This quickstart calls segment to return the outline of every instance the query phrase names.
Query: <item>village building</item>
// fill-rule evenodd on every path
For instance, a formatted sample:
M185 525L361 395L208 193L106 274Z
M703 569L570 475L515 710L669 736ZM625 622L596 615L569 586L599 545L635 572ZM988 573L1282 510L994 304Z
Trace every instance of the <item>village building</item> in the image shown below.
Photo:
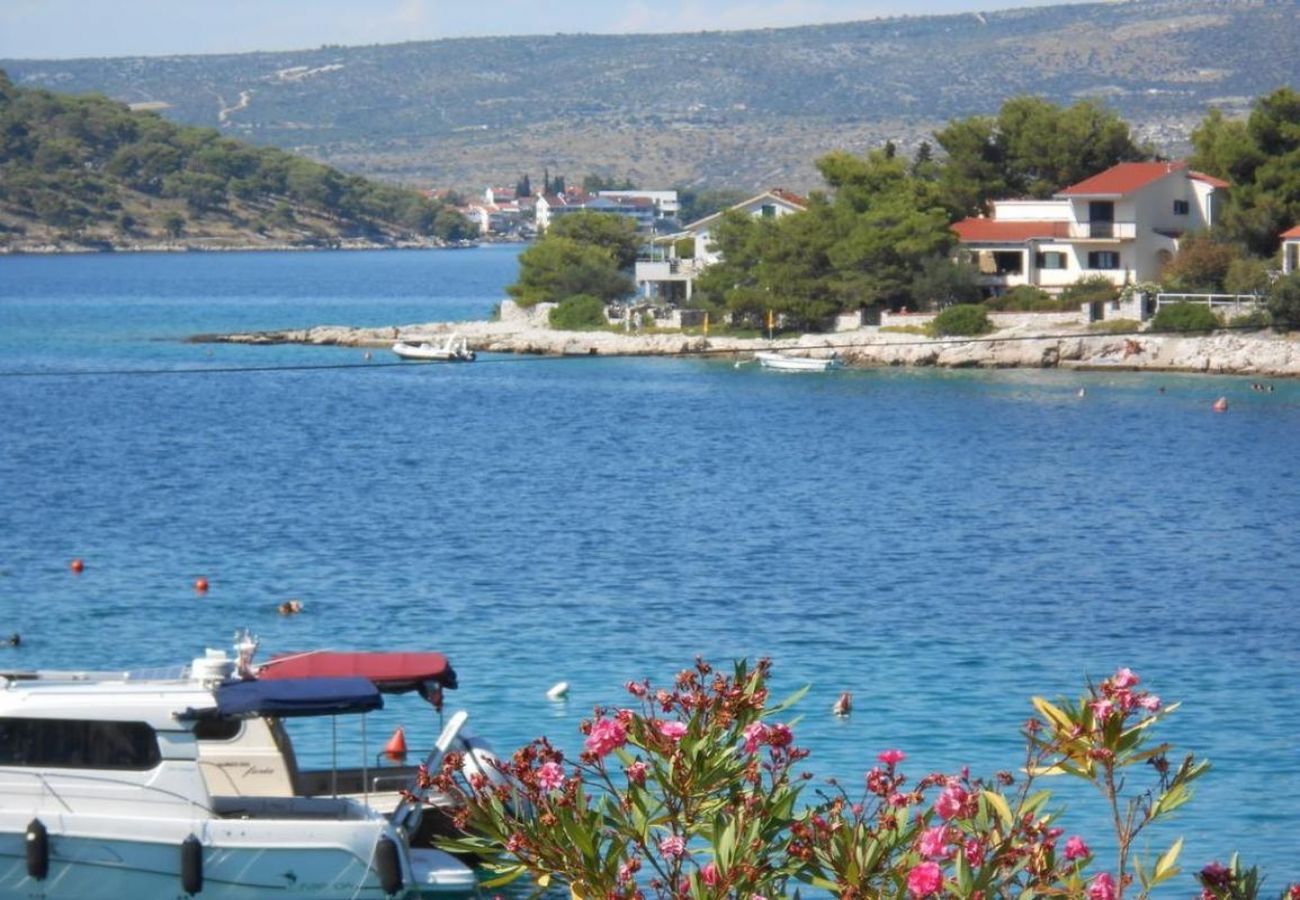
M1282 270L1283 274L1288 275L1295 272L1300 271L1300 224L1281 234Z
M1164 266L1177 254L1182 236L1211 228L1218 219L1228 182L1192 170L1183 162L1131 162L1119 164L1058 192L1051 200L993 200L991 216L965 218L952 226L960 242L960 254L979 266L981 287L992 296L1021 285L1029 285L1054 294L1085 277L1100 276L1119 286L1157 280Z

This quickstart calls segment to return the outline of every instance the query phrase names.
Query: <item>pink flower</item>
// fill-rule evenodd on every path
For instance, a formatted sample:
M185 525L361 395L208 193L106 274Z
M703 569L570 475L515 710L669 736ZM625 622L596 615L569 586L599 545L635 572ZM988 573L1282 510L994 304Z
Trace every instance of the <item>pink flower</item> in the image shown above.
M506 850L511 853L516 853L524 846L524 837L519 833L514 831L510 836L505 845Z
M919 843L920 852L924 857L934 859L942 859L948 855L948 844L947 827L942 825L929 828L922 833Z
M644 786L648 768L644 761L638 760L626 767L625 772L629 780L637 785Z
M701 880L709 887L715 887L719 880L719 874L715 865L713 862L708 862L700 871Z
M767 728L762 722L754 722L747 726L744 730L745 741L744 746L745 752L751 754L756 752L758 748L766 739Z
M1088 704L1092 710L1094 718L1098 723L1103 723L1114 711L1115 705L1110 699L1099 699Z
M940 890L943 880L943 875L939 866L932 861L923 863L913 868L909 873L907 879L908 890L915 897L925 897L935 893Z
M598 719L592 725L585 743L585 748L597 756L604 756L626 743L626 728L623 723L615 719Z
M644 697L647 692L646 686L641 683L633 681L627 681L624 688L631 694L638 697Z
M1130 688L1138 684L1140 679L1128 667L1121 667L1111 679L1112 684L1117 688L1122 689Z
M793 735L791 729L786 725L782 723L777 723L768 727L766 738L768 744L773 747L778 748L784 747L790 745L793 741Z
M897 749L889 749L878 754L878 760L885 765L892 767L905 759L905 753Z
M1115 883L1109 873L1102 872L1094 878L1087 892L1089 900L1115 900L1117 895Z
M1149 712L1157 712L1161 707L1161 701L1159 697L1153 694L1145 694L1138 702L1143 709Z
M1086 844L1081 837L1076 835L1070 837L1066 842L1064 849L1064 858L1069 861L1088 858L1091 854L1090 848Z
M664 857L671 859L680 857L685 854L685 841L681 836L674 835L665 838L659 842L658 848Z
M553 761L548 761L541 766L538 771L538 783L543 790L551 791L562 787L565 781L564 769L559 764Z
M977 867L983 864L985 852L983 843L979 840L974 838L969 838L966 842L963 849L963 854L968 864L973 868Z
M660 721L657 725L660 734L675 741L679 741L687 732L687 727L684 723L677 721Z
M969 795L964 789L956 785L948 785L935 803L935 810L943 820L949 820L961 814Z

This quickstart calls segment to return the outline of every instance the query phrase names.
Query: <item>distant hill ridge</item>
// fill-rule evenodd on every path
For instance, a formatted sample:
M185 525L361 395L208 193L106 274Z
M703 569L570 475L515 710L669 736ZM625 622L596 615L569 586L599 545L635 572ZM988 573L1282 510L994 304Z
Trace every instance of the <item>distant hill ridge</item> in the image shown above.
M858 151L892 138L907 148L950 119L994 112L1006 97L1029 92L1063 104L1089 96L1102 99L1156 145L1177 154L1210 105L1243 113L1250 100L1283 85L1300 83L1300 0L1131 0L956 15L907 17L782 29L647 35L567 35L457 39L374 46L220 55L0 62L17 84L71 92L99 91L126 103L166 104L162 114L179 122L220 128L226 134L301 152L348 171L413 183L467 186L503 181L544 168L576 178L589 172L631 178L638 183L746 187L776 183L802 189L818 182L811 160L835 147Z

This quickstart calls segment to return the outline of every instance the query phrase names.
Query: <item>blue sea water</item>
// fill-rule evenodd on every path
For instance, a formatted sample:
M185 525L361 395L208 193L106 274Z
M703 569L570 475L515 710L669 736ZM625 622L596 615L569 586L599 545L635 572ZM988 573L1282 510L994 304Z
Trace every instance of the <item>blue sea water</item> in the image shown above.
M1271 890L1300 877L1300 528L1300 384L1279 381L1273 394L1251 390L1251 379L1162 375L896 370L793 377L710 359L549 359L484 355L472 366L382 366L352 348L186 344L188 334L331 324L380 325L486 317L515 273L515 247L457 251L0 258L0 632L20 631L24 646L0 651L0 667L116 667L181 663L246 624L263 638L262 654L314 647L443 649L462 677L451 704L470 709L476 729L507 750L543 733L576 752L577 724L597 704L624 704L623 682L646 675L661 684L700 654L715 662L771 656L778 693L810 685L794 729L815 774L855 781L884 748L903 748L911 775L970 764L977 773L1017 767L1030 695L1067 695L1127 664L1167 701L1184 701L1163 732L1176 745L1214 762L1193 801L1151 841L1156 851L1183 833L1185 870L1238 851L1268 872ZM1085 792L1061 782L1065 829L1107 848L1102 812ZM385 709L369 727L372 746L401 720L416 744L431 741L437 721L408 707ZM841 690L855 693L854 715L838 720L828 711ZM567 702L549 703L543 693L561 679L572 684ZM281 618L275 606L290 597L305 603L302 616ZM1231 410L1216 416L1209 405L1222 394ZM1194 893L1188 875L1171 894Z

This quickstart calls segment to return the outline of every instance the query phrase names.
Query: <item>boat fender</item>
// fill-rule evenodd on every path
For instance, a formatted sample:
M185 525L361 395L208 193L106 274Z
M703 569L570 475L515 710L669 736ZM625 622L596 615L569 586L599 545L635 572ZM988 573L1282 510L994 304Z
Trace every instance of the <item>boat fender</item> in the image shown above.
M49 868L49 836L46 828L39 819L33 819L26 829L26 864L27 874L33 879L39 881L43 880L47 877Z
M400 857L397 845L392 839L386 836L380 836L376 846L374 856L374 868L379 877L381 887L386 895L394 895L399 892L403 884Z
M190 834L180 845L180 870L181 884L185 893L191 895L199 894L203 887L203 852L202 843L194 834Z

